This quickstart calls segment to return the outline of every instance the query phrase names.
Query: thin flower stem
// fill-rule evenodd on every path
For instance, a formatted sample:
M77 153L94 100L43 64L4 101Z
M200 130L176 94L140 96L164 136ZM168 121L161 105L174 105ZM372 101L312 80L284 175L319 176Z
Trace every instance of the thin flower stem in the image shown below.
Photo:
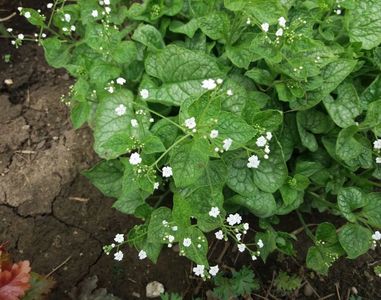
M324 204L328 206L329 208L338 210L338 208L336 204L332 203L318 195L318 194L309 191L308 193L313 196L319 201Z
M296 210L296 212L301 223L307 235L311 240L315 242L315 237L311 231L306 224L300 212L298 211L300 210Z
M159 113L153 110L152 110L145 106L135 102L133 102L133 106L134 105L141 107L145 109L151 113L152 113L158 116L163 119L164 119L173 124L173 125L177 127L184 132L186 132L186 130L181 126L175 122Z
M187 138L191 136L191 134L186 134L170 146L156 161L150 165L150 167L157 166L157 163L166 155L167 155L170 150L171 150L180 143Z

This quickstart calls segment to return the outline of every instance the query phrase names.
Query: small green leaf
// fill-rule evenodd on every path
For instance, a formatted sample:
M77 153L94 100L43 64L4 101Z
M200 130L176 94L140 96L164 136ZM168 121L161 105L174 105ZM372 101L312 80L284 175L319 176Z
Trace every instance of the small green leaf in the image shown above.
M154 26L146 24L141 24L135 31L132 37L132 39L141 43L146 46L150 49L159 50L157 49L162 49L166 46L164 42L161 34Z
M363 208L361 215L365 217L370 225L375 227L381 229L381 197L380 193L371 193L367 195L366 196L366 203L367 203Z
M357 217L355 213L354 212L358 209L363 207L366 205L366 201L362 194L362 193L359 189L351 187L347 188L345 188L341 189L337 197L338 205L339 208L341 212L346 219L351 222L356 222Z
M371 238L372 233L369 229L358 224L351 224L349 223L343 226L339 232L339 240L341 245L347 254L349 259L354 259L361 255L365 253L369 250L372 243Z

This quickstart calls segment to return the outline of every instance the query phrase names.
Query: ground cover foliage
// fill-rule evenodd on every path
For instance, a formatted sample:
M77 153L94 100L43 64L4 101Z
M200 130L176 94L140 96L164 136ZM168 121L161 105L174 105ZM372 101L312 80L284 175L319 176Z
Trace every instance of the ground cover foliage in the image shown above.
M17 47L27 40L37 40L44 48L48 63L57 68L65 68L76 80L66 101L70 107L73 125L78 128L87 123L94 131L94 150L103 160L84 175L106 195L117 199L113 207L144 221L126 234L116 234L115 243L104 246L105 252L122 261L126 243L137 249L139 258L156 261L162 248L179 244L180 252L195 263L194 274L204 278L216 275L220 268L207 260L208 244L206 234L237 243L239 251L248 253L254 261L258 258L265 260L274 250L295 256L293 245L296 236L275 229L280 216L295 212L313 243L306 257L307 268L326 275L330 267L340 256L355 259L377 245L380 241L381 215L381 139L381 2L374 0L310 1L248 0L147 0L140 3L116 0L78 0L74 2L58 1L47 5L51 12L47 17L35 10L20 7L20 13L41 30L33 38L7 30ZM303 214L331 213L342 220L335 225L324 220L315 228L305 226ZM241 214L249 214L257 217L260 230L254 231L252 226L243 222ZM251 232L251 240L244 236Z

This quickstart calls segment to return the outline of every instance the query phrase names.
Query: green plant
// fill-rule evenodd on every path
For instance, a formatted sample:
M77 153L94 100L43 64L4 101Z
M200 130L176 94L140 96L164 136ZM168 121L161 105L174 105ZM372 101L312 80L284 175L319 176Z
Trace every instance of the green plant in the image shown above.
M162 300L182 300L183 298L179 295L175 293L166 293L160 296Z
M292 292L301 287L302 281L302 279L298 276L294 274L295 275L290 275L285 272L282 271L278 273L278 274L274 281L275 286L278 291L282 293L288 294L288 293Z
M254 277L253 271L246 267L244 267L237 272L233 271L231 278L225 276L221 273L214 278L214 282L216 286L213 290L213 294L219 299L234 299L240 296L248 296L254 291L259 289L259 283Z
M138 249L140 259L149 258L155 262L163 246L180 245L180 253L196 263L195 274L204 277L216 275L219 266L210 267L207 259L208 243L205 234L213 231L217 239L233 239L241 251L247 251L254 260L260 255L264 261L274 249L290 255L295 255L292 245L295 235L275 230L279 215L286 215L295 211L314 245L308 250L307 267L324 274L338 257L343 256L353 259L367 252L381 238L373 231L381 226L381 194L375 189L381 187L381 112L381 47L381 2L373 0L267 1L224 0L147 0L140 3L116 0L79 0L72 2L57 0L50 4L51 14L47 17L32 9L20 8L21 14L40 29L37 40L44 48L47 61L55 68L65 68L76 80L68 99L74 128L89 124L94 133L94 149L103 160L84 175L106 195L117 198L114 207L124 213L134 215L145 222L125 234L117 234L114 244L105 246L106 253L113 251L117 261L123 258L122 246L128 244ZM323 222L313 234L305 222L303 214L321 212L341 216L345 223L341 226ZM263 231L256 234L255 241L244 240L249 227L237 211L256 215ZM8 30L15 46L36 38Z

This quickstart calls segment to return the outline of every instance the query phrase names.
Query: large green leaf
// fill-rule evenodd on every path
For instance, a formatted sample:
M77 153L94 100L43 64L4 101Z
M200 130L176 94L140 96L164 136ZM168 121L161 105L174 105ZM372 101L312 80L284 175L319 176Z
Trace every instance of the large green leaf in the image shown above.
M250 212L258 217L265 218L272 216L276 213L277 207L274 196L270 193L260 191L256 191L251 195L246 197L239 195L234 196L230 201L234 203L244 207L250 211Z
M193 51L173 45L169 45L164 49L156 53L150 54L145 61L145 67L148 74L161 80L162 84L157 88L150 89L150 94L147 100L166 104L179 106L188 98L201 95L206 90L202 88L202 81L211 78L219 78L223 76L216 62L212 57L205 54Z
M367 0L365 1L353 1L353 8L346 11L345 16L345 21L347 29L349 33L350 38L352 42L362 42L362 48L368 50L378 46L381 42L381 2L377 0Z
M267 22L271 23L275 23L279 17L284 16L285 18L286 14L285 11L281 4L281 1L277 0L224 0L224 4L227 9L234 11L241 11L247 14L252 16L261 23Z
M107 196L116 198L120 195L122 188L122 181L124 170L123 166L119 160L112 160L108 161L102 161L95 166L91 169L82 173L91 181L101 192Z
M379 193L371 193L367 195L366 196L366 201L368 203L364 206L362 212L361 210L361 215L367 218L368 222L370 225L375 227L381 229L381 194Z
M203 175L204 170L208 163L209 158L208 153L209 144L206 140L198 138L194 138L194 139L182 142L181 144L174 148L171 154L170 160L170 164L173 170L173 176L177 187L183 187L188 186L194 183L199 177Z
M141 122L137 128L131 126L131 119L135 118L135 115L132 103L134 99L132 93L126 90L119 90L113 94L109 94L103 98L97 108L95 122L94 136L95 140L94 147L99 156L108 159L115 158L131 150L134 144L134 139L140 140L144 135L145 129L147 129L147 125ZM122 104L126 109L125 114L120 116L114 111Z
M273 193L279 189L284 183L287 178L288 172L287 167L285 163L281 149L275 148L270 154L269 160L262 159L260 164L258 168L253 170L253 178L254 182L258 188L265 192Z
M198 26L199 26L202 32L210 38L214 40L226 40L228 35L230 31L230 22L229 18L227 14L223 12L214 12L214 13L206 15L197 19Z
M322 100L328 112L332 119L339 127L344 128L355 124L355 119L361 112L361 108L359 98L357 92L355 88L352 84L348 83L344 83L338 87L338 95L337 99L333 99L332 96L328 96Z

